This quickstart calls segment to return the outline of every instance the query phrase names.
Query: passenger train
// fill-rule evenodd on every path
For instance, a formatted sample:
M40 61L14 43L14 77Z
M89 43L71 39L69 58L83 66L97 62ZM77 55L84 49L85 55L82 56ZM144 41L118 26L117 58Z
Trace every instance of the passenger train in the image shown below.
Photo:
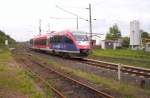
M45 35L41 35L37 36L30 40L30 45L31 49L44 51L51 52L53 54L61 55L61 56L78 57L87 57L89 55L91 48L89 39L85 32L75 31L65 30L67 31L56 32L54 31Z

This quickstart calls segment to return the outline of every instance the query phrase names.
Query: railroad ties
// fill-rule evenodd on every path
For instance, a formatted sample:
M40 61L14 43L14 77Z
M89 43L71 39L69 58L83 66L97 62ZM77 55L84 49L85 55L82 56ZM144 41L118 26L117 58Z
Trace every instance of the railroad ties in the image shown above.
M139 76L142 77L140 76L150 79L150 69L142 68L138 67L134 67L125 65L121 65L121 69L120 70L125 73L132 74L133 76L133 74L137 76ZM101 61L90 59L83 59L81 60L80 61L80 62L88 64L95 66L104 68L114 70L118 70L118 68L119 64L112 63Z
M36 60L30 59L28 59L28 62L24 62L25 65L27 65L28 69L40 79L44 83L49 86L58 97L56 98L114 98L114 97L106 93L99 91L96 89L84 83L66 75L61 72L60 72L56 70L50 66L46 66L49 65L45 62L42 63L42 62ZM54 81L50 83L46 81ZM33 55L28 55L31 56ZM23 59L22 61L24 61Z

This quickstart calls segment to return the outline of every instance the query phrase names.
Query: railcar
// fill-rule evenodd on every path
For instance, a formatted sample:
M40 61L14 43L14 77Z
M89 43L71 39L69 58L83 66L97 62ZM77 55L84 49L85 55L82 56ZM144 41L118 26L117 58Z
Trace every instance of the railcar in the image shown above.
M56 32L52 32L45 35L37 36L30 40L30 45L32 49L40 50L45 51L51 52L51 53L60 55L64 56L79 57L87 57L89 54L91 48L90 47L90 42L88 36L87 37L86 33L78 31L79 32L75 31L71 31L67 30L66 31Z

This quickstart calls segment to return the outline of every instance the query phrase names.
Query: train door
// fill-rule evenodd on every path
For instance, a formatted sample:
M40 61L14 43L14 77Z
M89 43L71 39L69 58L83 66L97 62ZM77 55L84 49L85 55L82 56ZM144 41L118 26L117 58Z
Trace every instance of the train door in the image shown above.
M53 38L54 42L53 40L53 45L52 45L54 49L58 50L62 50L63 48L62 36L56 35L58 36L54 36Z
M76 51L77 49L72 39L68 36L64 36L64 45L66 50L71 51Z

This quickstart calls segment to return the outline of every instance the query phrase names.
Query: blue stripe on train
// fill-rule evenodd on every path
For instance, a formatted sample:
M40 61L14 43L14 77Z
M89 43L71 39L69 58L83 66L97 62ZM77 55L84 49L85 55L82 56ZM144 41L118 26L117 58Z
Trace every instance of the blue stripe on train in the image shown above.
M63 43L52 43L51 46L52 46L51 49L57 49L61 50L74 51L79 51L79 49L74 45L76 44Z

